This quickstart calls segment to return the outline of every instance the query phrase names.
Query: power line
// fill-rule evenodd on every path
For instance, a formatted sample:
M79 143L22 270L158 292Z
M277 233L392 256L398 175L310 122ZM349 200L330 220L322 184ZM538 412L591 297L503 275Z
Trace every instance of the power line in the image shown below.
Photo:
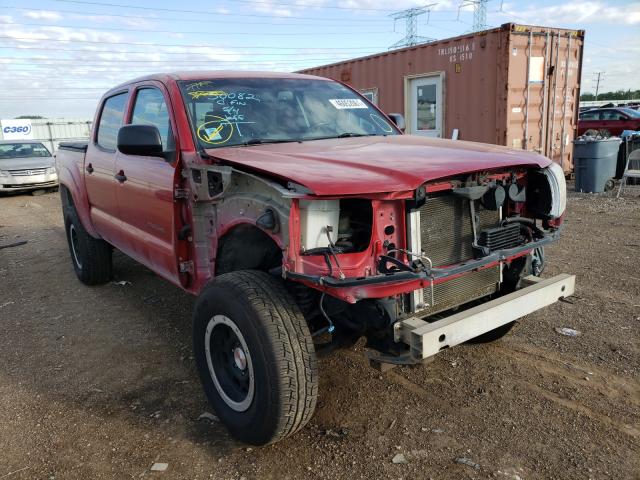
M116 42L92 40L79 40L47 38L19 37L15 37L10 35L0 35L0 38L25 41L39 41L69 43L81 43L107 45L128 45L148 47L172 47L195 48L202 48L207 47L211 48L211 44L167 44L155 43L133 42ZM229 49L240 49L251 50L256 49L279 50L295 50L314 49L318 47L291 47L269 46L257 46L235 47L222 45L220 48ZM323 50L346 50L361 49L364 47L322 47ZM371 49L381 49L385 47L371 47Z
M100 62L98 63L82 63L78 65L79 59L69 58L54 58L32 57L12 57L0 56L0 60L11 60L28 61L32 64L35 63L47 66L66 66L66 62L70 62L81 67L94 66L101 67L105 67L112 63L120 65L124 63L129 64L133 63L146 64L191 64L195 65L204 64L226 64L239 63L258 64L281 63L287 64L290 63L303 63L311 61L324 61L328 58L306 58L286 60L246 60L240 59L236 60L214 59L192 60L184 60L178 59L164 60L160 59L156 60L135 60L111 59L94 59L90 62ZM53 63L44 63L46 62L55 62Z
M369 7L349 7L330 5L320 5L314 4L274 2L261 0L233 0L237 3L260 4L266 4L270 6L292 6L302 8L306 7L310 8L329 9L335 9L357 11L369 11L390 12L394 9L385 9Z
M47 8L43 11L59 13L69 13L84 16L93 16L113 18L140 19L150 21L167 21L174 22L176 21L188 23L202 23L211 24L211 20L183 18L150 17L149 15L129 15L114 13L91 12L75 10ZM324 24L320 24L316 23L318 19L314 17L295 17L294 20L315 20L314 25L335 26L335 21L349 21L360 22L364 25L373 24L373 23L380 24L385 23L387 21L370 19L353 19L347 18L337 19L321 19L327 21L331 20L332 23ZM245 20L233 21L225 20L225 24L258 25L264 25L264 21L254 22L248 22ZM33 11L42 12L43 9L32 8L12 6L5 6L4 8L16 10ZM287 21L287 23L282 23L278 26L307 26L307 24L292 24L288 22L291 17L276 17ZM339 26L352 26L349 24L342 24ZM357 23L353 26L361 24Z
M224 32L207 30L205 31L158 30L112 27L86 27L71 25L58 25L60 24L51 25L36 23L4 22L0 22L0 26L6 25L17 26L46 27L44 28L64 28L97 31L117 31L147 33L160 33L173 34L178 33L183 34L213 36L218 38L231 35L240 35L244 36L256 34L253 32ZM349 35L378 34L386 32L374 31L342 32L261 32L260 35L265 36L294 36L331 35Z
M61 48L41 47L21 46L18 50L31 50L54 51L76 52L93 53L122 54L149 54L149 51L133 51L127 50L123 51L109 50L94 50L89 48L81 49L69 49ZM307 54L330 55L340 54L334 51L326 52L310 48L311 52L305 52L303 53L297 52L253 53L253 55L268 56L299 56ZM206 52L162 52L154 51L153 54L174 55L185 55L185 53L189 53L201 55ZM226 56L240 55L244 52L216 52L215 55ZM11 49L15 50L15 46L6 46L0 45L0 49ZM363 49L362 53L371 52L371 49ZM202 49L211 48L210 46L201 46ZM348 52L351 54L356 52Z
M174 9L158 7L146 7L142 6L112 3L106 3L77 0L53 0L53 1L66 3L90 5L105 7L127 8L132 9L158 11L176 13L191 13L200 15L229 16L255 17L260 18L276 18L289 19L293 18L298 19L309 19L318 20L314 17L310 17L289 15L285 17L277 15L240 13L224 12L215 12L208 10L200 10ZM325 20L334 20L339 21L342 19L333 17L335 18L325 18ZM349 21L364 21L364 19L352 19Z

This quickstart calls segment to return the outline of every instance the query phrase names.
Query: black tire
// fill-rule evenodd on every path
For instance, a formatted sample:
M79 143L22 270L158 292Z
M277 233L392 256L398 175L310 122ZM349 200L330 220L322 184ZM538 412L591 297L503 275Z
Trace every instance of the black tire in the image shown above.
M84 228L73 205L66 205L64 208L64 218L65 230L71 258L74 269L77 276L80 281L87 285L94 285L103 284L109 281L112 275L112 248L108 243L103 240L92 237Z
M612 177L605 182L604 191L607 192L613 190L615 187L615 181Z
M193 320L194 356L205 393L219 417L234 437L248 444L263 445L275 442L301 429L310 419L314 411L318 394L318 380L316 359L312 338L303 315L281 281L264 272L247 270L224 274L214 279L200 294L195 306Z
M498 340L507 335L516 323L517 322L513 321L481 335L472 339L468 340L467 343L474 344L481 344L490 343Z

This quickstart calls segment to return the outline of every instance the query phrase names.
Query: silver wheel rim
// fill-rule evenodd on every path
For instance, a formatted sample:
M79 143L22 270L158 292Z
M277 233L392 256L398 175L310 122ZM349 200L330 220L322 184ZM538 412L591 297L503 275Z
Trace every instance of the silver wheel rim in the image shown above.
M217 392L227 405L236 412L245 412L252 403L255 391L255 379L251 356L244 337L235 323L225 315L215 315L208 323L205 335L205 355L209 372ZM219 345L223 342L215 336L220 334L222 328L227 328L233 332L237 341L237 345L227 353L232 356L232 363L225 368L236 368L248 376L248 391L243 399L237 398L237 391L235 400L224 388L221 381L229 377L228 372L220 370L223 366L220 361L216 361L216 351L211 344Z
M78 238L77 233L75 227L72 222L69 227L69 236L71 248L74 260L78 268L82 269L82 264L78 258L77 249Z

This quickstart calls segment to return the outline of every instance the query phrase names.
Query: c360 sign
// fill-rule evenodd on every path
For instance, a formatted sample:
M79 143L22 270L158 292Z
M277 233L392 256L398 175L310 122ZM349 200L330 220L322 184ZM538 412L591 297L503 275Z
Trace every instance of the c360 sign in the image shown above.
M4 120L4 119L0 121L3 140L33 139L33 135L31 121L30 119L12 119Z

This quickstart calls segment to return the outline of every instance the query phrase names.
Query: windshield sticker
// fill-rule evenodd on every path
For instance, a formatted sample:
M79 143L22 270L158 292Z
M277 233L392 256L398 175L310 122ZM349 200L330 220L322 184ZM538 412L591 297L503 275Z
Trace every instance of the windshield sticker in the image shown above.
M197 134L198 138L205 143L213 145L217 145L225 143L230 140L234 131L234 127L229 121L222 117L212 115L207 117L209 120L198 127Z
M365 109L369 107L360 99L353 99L329 99L329 102L337 109L360 109L364 108Z
M388 133L393 133L393 128L390 126L388 122L378 115L376 114L370 114L371 119L375 122L374 123L385 132Z

